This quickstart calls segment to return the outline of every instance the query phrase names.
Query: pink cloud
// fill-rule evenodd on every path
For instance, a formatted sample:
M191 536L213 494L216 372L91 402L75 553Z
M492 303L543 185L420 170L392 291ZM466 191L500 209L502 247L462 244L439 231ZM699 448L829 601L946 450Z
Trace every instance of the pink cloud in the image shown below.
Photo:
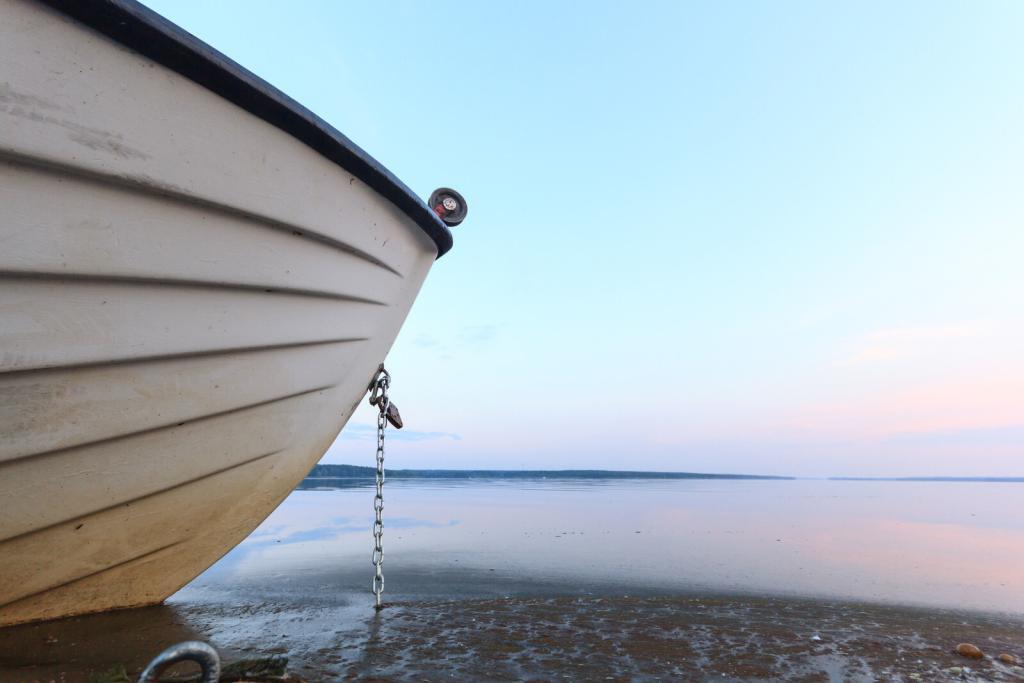
M990 325L976 322L952 325L920 326L910 326L877 330L867 333L853 343L840 362L840 366L852 366L904 359L912 359L926 350L932 350L938 347L956 346L964 340L974 340L991 335L993 330Z

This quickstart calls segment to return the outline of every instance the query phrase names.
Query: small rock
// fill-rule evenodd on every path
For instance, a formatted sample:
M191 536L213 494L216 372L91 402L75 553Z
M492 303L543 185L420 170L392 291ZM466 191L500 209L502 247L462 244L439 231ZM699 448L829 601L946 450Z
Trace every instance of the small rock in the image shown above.
M908 677L912 680L921 680L923 676L919 673L910 673Z
M960 667L952 667L947 670L950 674L954 676L958 676L960 675L962 671Z
M979 659L983 658L984 654L980 648L972 644L966 643L959 643L956 648L956 653L964 657L971 659Z
M1009 654L1003 653L996 658L1001 662L1010 665L1015 665L1019 662L1015 656Z
M821 637L818 635L814 635L809 639L812 641L821 641Z

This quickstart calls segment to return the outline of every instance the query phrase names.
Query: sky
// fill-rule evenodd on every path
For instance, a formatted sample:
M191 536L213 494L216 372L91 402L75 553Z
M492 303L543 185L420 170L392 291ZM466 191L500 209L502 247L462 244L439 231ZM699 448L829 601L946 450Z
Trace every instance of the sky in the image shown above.
M1024 3L1014 2L454 2L295 2L147 0L147 4L312 109L375 157L424 198L437 186L452 186L467 196L470 217L455 230L455 248L436 263L387 361L407 429L389 434L388 466L531 469L590 468L791 474L801 476L1024 476ZM373 463L373 412L362 406L322 462Z

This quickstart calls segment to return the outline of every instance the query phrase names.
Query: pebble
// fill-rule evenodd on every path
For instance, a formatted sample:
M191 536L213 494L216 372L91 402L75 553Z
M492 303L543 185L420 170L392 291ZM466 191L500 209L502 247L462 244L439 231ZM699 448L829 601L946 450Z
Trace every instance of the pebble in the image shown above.
M956 653L964 657L972 659L979 659L983 658L984 654L980 648L972 644L966 643L959 643L956 648Z
M1012 655L1004 653L998 656L998 660L1006 664L1012 665L1016 665L1018 662L1017 658Z

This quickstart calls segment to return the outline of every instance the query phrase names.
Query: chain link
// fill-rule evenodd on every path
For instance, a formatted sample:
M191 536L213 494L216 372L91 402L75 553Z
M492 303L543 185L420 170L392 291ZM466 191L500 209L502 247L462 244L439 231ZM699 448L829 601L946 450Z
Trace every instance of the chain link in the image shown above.
M370 404L378 406L377 427L376 473L376 491L373 504L375 516L373 528L374 545L372 555L372 561L375 571L371 587L375 597L375 609L382 610L382 595L384 587L384 581L382 569L383 561L383 549L382 545L383 527L382 513L383 509L383 488L385 480L384 453L385 430L388 422L390 376L381 364L371 384Z

